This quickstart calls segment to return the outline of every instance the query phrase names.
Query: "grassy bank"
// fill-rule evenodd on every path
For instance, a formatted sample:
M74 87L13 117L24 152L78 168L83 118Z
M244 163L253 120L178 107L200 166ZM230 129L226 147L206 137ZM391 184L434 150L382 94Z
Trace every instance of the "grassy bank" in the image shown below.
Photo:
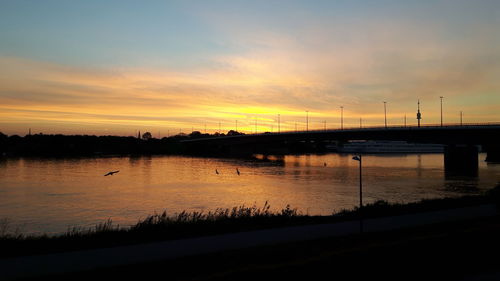
M115 267L75 273L48 276L43 280L90 280L94 279L139 280L157 279L202 281L217 280L384 280L498 280L500 263L496 257L500 247L498 239L500 235L500 225L498 216L480 219L461 221L381 233L374 233L264 246L182 258L178 259Z
M39 254L94 248L108 247L173 239L177 239L271 228L309 224L330 223L358 219L361 215L365 218L383 217L454 208L491 203L498 204L500 200L500 185L495 188L481 195L467 196L456 198L435 199L406 204L389 203L384 201L380 201L364 206L360 212L359 207L352 210L343 210L329 216L313 216L305 215L288 206L279 211L272 211L267 203L262 207L254 206L250 207L242 206L229 209L219 209L209 212L182 212L169 217L166 212L154 214L149 216L130 227L120 227L109 220L90 229L78 228L69 229L65 234L52 236L46 235L38 235L8 234L7 225L0 226L0 257L6 257Z

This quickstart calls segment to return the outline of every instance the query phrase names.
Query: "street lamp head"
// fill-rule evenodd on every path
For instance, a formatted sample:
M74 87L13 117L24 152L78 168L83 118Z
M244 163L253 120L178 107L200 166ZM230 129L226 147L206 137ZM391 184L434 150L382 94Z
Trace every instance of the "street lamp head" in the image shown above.
M357 155L352 158L352 159L357 161L361 161L361 156L359 155Z

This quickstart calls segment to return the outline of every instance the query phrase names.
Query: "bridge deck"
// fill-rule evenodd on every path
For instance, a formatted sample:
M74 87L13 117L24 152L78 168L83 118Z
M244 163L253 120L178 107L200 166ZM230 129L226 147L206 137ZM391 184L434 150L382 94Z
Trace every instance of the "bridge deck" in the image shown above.
M197 138L183 141L185 143L248 143L287 141L316 140L314 141L331 140L403 140L414 142L439 143L448 144L452 143L461 144L473 144L500 143L500 123L490 123L486 124L474 124L452 125L448 124L443 126L438 125L414 126L397 126L336 129L320 130L298 131L271 132L251 134Z

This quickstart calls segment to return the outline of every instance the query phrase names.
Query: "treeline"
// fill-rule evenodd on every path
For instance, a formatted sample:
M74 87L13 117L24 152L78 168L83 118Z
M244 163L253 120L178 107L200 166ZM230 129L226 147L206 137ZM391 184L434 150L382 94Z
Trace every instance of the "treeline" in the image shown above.
M85 135L64 135L58 134L54 135L40 134L27 135L23 137L16 135L9 136L0 132L0 156L29 156L52 157L89 156L109 155L174 154L181 154L186 152L184 147L180 141L189 139L222 136L226 134L218 134L214 135L204 134L197 131L188 134L181 134L169 137L165 137L160 139L153 138L150 133L144 133L140 138L136 137L103 136ZM234 135L239 133L231 131L226 135Z

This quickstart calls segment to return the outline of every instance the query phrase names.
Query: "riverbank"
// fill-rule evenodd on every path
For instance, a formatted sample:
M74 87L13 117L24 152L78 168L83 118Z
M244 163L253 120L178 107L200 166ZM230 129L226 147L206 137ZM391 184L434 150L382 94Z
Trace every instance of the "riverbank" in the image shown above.
M352 280L373 279L392 280L500 280L500 262L496 257L499 250L500 223L499 216L480 219L465 220L385 232L323 239L269 246L264 246L157 262L124 267L116 267L73 274L51 276L51 280L88 280L92 278L112 278L127 280L145 279L163 277L169 280L322 280L329 279Z
M352 210L344 210L329 216L311 216L302 214L289 206L278 212L272 212L267 204L260 208L255 206L249 207L242 206L231 209L221 209L206 213L200 212L183 212L173 216L168 216L166 212L149 216L130 227L122 227L115 225L110 221L97 225L90 229L74 228L63 234L51 236L47 235L34 235L8 234L4 229L0 236L1 258L31 255L47 254L99 248L107 248L144 243L191 238L268 229L323 224L329 224L357 220L361 217L365 220L384 217L390 217L483 205L497 205L500 201L500 186L481 195L467 196L456 198L435 199L406 204L390 204L384 201L380 201L364 206L360 212L359 208Z
M203 280L266 279L323 279L328 272L344 279L352 277L378 277L381 270L385 281L388 277L405 276L405 280L415 277L438 276L441 280L464 273L473 274L484 273L486 264L493 271L498 268L489 266L493 260L490 256L464 256L464 253L477 254L479 248L487 253L499 245L495 235L500 229L496 205L483 205L397 216L367 219L363 220L364 230L360 236L359 221L349 221L341 223L299 226L229 234L118 247L45 255L0 259L1 280L23 277L46 277L56 281L65 278L84 280L102 276L124 279L164 276L170 280ZM439 270L452 269L450 261L455 261L462 262L468 258L474 269L464 267L448 272ZM448 245L450 237L456 244L444 253L439 252L443 245ZM439 263L426 265L436 256L444 258ZM359 271L359 266L368 269L376 268L379 272ZM390 271L385 272L388 265L384 262L394 262ZM456 241L452 235L471 240ZM413 251L409 252L402 250L415 243L410 247ZM416 271L406 276L408 268ZM366 259L365 255L371 256L374 260ZM329 263L333 256L335 263ZM416 263L406 264L409 260ZM429 250L422 254L422 249Z

